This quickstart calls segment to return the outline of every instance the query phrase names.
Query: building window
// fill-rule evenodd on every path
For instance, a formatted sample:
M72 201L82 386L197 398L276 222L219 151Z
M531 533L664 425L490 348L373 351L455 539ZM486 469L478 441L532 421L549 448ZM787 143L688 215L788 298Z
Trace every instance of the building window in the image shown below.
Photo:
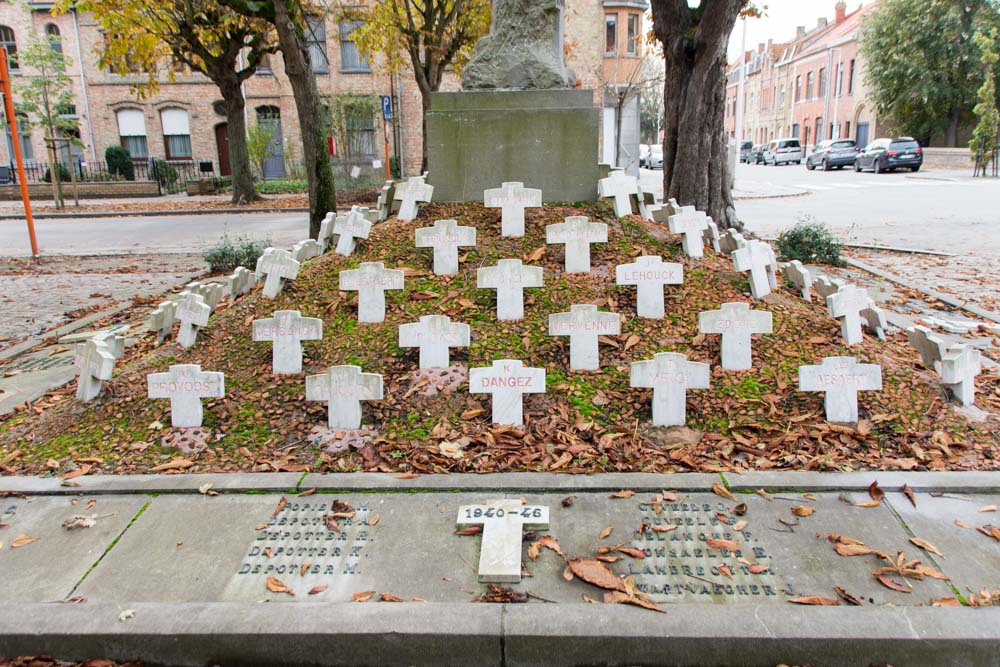
M188 114L186 110L174 108L161 110L161 122L163 130L166 160L188 160L192 158L192 152Z
M785 108L786 96L785 87L786 86L782 85L780 91L780 108Z
M341 64L341 71L348 72L370 72L370 65L366 58L361 55L357 48L354 38L354 32L363 25L361 21L341 21L339 24L339 33Z
M826 68L821 68L819 71L819 76L818 97L825 97L827 93L827 73Z
M312 71L315 73L328 73L329 69L329 64L326 46L326 34L325 19L322 17L309 17L307 21L307 30L306 39L309 49Z
M791 134L793 138L799 138L800 134L800 125L798 124L793 124Z
M627 47L629 55L638 55L639 21L639 14L629 14L628 19L628 24L627 28L628 32L628 42Z
M145 160L148 156L148 150L144 115L141 110L133 109L125 109L117 112L117 119L121 144L129 153L133 160Z
M801 99L801 75L796 76L795 83L795 87L794 100L797 104Z
M606 55L613 55L617 53L617 14L606 14L606 44L605 51Z
M845 126L844 133L842 136L849 138L851 135L851 122L849 121L845 121Z
M823 138L823 132L822 134L823 126L823 117L818 117L815 122L815 140L818 144Z
M16 121L18 129L19 141L24 162L27 163L34 161L33 148L31 141L31 130L27 116L23 113L16 113ZM5 126L8 154L12 163L15 159L13 141L13 137L10 126Z
M10 27L4 25L0 25L0 45L6 50L8 61L9 70L19 70L17 54L17 47L14 32Z
M375 155L374 117L370 114L349 109L345 119L347 151L346 157L350 159L371 160Z
M850 64L849 76L848 85L848 93L849 95L853 94L854 85L855 77L855 60L851 59Z
M808 72L807 77L805 95L805 99L809 100L813 98L814 72Z
M61 35L58 26L53 23L48 23L45 28L45 31L53 51L60 54L63 54Z

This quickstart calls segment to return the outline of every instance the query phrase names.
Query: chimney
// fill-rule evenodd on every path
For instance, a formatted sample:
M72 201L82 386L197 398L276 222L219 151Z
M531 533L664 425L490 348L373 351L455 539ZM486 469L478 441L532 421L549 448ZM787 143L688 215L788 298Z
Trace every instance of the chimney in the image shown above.
M825 28L828 24L828 20L824 17L817 19L817 29L821 29Z
M805 26L797 26L796 31L796 38L797 40L802 38L805 36L806 32Z
M761 54L763 53L765 48L765 44L763 43L759 43L758 46L758 53Z
M846 12L847 6L845 0L840 0L835 6L835 17L836 24L842 23L846 18Z

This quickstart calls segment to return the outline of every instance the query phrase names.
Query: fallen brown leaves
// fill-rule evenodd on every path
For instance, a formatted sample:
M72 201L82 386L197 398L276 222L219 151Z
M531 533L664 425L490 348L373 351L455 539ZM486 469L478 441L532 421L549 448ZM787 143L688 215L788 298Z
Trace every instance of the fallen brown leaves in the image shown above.
M788 602L796 604L805 605L828 606L839 606L841 603L837 600L820 596L806 596L786 599Z
M524 603L528 602L528 594L521 591L515 591L509 586L505 585L489 584L487 588L487 592L480 596L473 599L473 602L480 603Z
M294 591L288 587L281 581L274 577L268 576L265 583L267 590L276 593L283 593L294 597L295 595Z

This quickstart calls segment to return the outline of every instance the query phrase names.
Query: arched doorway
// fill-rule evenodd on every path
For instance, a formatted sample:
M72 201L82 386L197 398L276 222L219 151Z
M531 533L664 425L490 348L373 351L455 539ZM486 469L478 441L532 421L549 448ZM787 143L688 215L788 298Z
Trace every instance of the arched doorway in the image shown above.
M281 125L280 110L277 106L262 106L256 108L257 122L260 126L271 125L275 130L269 145L268 156L264 166L263 179L279 179L285 176L282 129Z
M870 122L866 107L861 104L856 111L854 117L855 137L857 145L862 148L868 145L870 138Z
M219 170L220 176L230 176L232 173L231 169L228 134L228 123L220 123L215 126L215 135L217 147Z

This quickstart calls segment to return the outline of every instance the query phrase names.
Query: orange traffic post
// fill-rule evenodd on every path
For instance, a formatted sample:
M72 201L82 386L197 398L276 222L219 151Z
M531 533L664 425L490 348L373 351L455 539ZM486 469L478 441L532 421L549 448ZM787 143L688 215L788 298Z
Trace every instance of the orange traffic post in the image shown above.
M39 253L30 201L24 164L13 101L7 54L6 49L0 47L0 91L4 99L4 110L12 139L11 143L13 147L21 193L27 222L33 258L39 257Z
M383 124L385 148L385 167L386 179L387 181L392 179L390 167L390 161L389 142L387 125L387 121L383 116Z

